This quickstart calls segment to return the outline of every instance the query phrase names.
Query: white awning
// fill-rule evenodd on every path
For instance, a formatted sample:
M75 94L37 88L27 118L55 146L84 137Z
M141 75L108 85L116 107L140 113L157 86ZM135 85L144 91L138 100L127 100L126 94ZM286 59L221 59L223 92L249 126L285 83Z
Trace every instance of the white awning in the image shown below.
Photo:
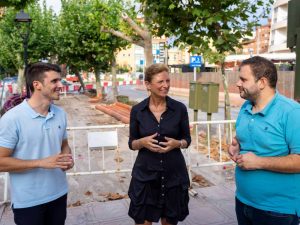
M290 52L292 53L273 53L259 54L259 56L266 58L270 60L294 60L296 59L296 55L295 52ZM227 57L226 55L225 62L239 61L242 61L246 59L250 58L250 55L228 55ZM253 54L253 56L256 56L256 54Z

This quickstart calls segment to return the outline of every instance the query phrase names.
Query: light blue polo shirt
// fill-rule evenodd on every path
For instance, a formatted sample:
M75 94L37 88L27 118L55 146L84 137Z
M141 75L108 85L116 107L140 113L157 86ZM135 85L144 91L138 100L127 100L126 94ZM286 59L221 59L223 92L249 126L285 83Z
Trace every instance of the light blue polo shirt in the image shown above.
M64 111L58 107L52 104L47 116L40 115L29 106L25 99L23 102L6 113L0 120L0 146L7 148L12 149L12 157L25 160L41 159L61 152L62 141L67 138L66 127L66 115ZM21 172L10 172L11 192L11 198L14 208L25 208L38 205L52 201L64 195L68 192L68 187L65 172L60 169L45 169L40 168Z
M277 156L285 156L289 154L300 154L300 105L294 101L283 96L276 92L275 96L261 112L256 113L252 113L252 104L247 100L241 108L237 121L236 126L237 137L240 143L241 150L241 154L252 152L260 157ZM243 170L237 167L236 170L236 197L243 203L259 209L264 210L290 214L296 214L300 215L300 173L293 174L273 172L264 170Z

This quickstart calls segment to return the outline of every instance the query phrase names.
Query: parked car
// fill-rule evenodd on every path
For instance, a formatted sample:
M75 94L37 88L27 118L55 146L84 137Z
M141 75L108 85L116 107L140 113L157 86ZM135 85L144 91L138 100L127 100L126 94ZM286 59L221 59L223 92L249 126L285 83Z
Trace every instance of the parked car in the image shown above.
M64 79L62 79L61 82L64 86L68 86L72 85L72 83Z

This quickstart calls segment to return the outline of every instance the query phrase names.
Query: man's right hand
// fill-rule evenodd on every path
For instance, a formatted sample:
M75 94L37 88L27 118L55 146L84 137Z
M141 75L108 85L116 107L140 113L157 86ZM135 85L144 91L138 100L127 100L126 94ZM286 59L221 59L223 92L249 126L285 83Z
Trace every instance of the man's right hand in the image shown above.
M58 154L56 155L50 156L46 158L39 160L39 167L42 168L49 169L60 168L64 170L68 169L73 163L73 161L72 154Z
M232 140L232 142L230 146L229 145L228 153L231 159L235 162L237 161L237 157L239 154L240 150L240 146L238 141L236 137L235 136Z

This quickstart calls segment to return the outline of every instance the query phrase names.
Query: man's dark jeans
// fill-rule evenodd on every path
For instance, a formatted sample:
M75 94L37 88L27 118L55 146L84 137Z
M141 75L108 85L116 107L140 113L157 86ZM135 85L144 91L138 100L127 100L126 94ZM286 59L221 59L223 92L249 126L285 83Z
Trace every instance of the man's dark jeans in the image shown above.
M247 205L241 202L236 198L236 212L238 223L240 225L298 225L298 216L296 215L288 214L284 214L275 212L260 210Z
M67 194L55 200L48 203L27 208L22 208L14 209L13 207L14 216L14 220L17 225L64 225L65 223L66 216L67 198Z

